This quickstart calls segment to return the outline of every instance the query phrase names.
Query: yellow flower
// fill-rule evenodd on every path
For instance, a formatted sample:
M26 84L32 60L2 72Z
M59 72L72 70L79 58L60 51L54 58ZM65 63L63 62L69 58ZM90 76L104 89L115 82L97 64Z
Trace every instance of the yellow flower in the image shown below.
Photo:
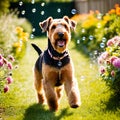
M17 28L16 26L16 33L18 33L19 35L19 33L23 32L23 28L22 28L18 26Z
M115 13L115 9L111 9L108 13L110 14L114 14Z
M110 20L110 16L109 15L105 15L103 18L104 21L107 22Z

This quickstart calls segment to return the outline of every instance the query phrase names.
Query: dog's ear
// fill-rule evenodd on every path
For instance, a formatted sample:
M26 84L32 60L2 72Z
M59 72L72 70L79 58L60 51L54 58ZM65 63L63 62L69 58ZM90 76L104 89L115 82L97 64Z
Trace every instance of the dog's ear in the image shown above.
M70 19L66 16L64 16L63 19L69 24L71 29L74 30L75 30L76 26L76 22L75 21Z
M48 18L42 22L39 23L40 26L42 30L42 32L46 32L48 29L50 24L53 19L54 18L50 17Z

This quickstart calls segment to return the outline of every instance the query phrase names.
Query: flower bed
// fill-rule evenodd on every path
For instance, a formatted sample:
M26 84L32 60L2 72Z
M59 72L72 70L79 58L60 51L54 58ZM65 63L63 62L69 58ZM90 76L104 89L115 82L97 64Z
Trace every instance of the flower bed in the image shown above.
M100 66L100 75L103 80L105 80L105 81L110 88L111 89L115 92L115 93L120 94L120 37L118 36L116 36L111 39L107 41L107 47L105 48L105 52L102 53L98 59L98 62Z
M116 4L114 9L112 9L105 14L103 14L98 11L90 11L90 13L88 14L79 14L72 17L73 20L77 21L78 24L76 29L76 33L74 34L76 46L82 50L86 53L88 54L93 51L96 50L102 52L100 51L104 51L104 49L106 46L106 42L113 37L117 35L119 36L120 34L120 8L118 4Z

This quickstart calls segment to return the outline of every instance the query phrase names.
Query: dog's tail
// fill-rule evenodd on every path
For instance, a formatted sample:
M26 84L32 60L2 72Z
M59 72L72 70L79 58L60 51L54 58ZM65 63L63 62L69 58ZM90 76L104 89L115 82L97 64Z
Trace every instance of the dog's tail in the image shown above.
M31 43L32 46L37 52L39 56L42 52L42 51L38 46L33 43Z

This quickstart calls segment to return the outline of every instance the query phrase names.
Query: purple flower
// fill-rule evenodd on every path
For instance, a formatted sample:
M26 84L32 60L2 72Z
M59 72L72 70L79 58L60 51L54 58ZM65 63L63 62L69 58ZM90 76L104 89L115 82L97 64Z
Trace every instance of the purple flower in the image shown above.
M114 60L112 64L113 64L114 67L119 68L120 68L120 58L118 58Z
M4 88L4 93L8 92L9 88L9 86L7 84Z
M11 76L10 77L9 75L6 79L9 85L10 84L14 81L13 80Z
M103 74L105 73L105 69L104 66L101 66L100 69L100 73Z
M115 56L113 56L110 58L110 62L113 63L114 60L119 58Z

